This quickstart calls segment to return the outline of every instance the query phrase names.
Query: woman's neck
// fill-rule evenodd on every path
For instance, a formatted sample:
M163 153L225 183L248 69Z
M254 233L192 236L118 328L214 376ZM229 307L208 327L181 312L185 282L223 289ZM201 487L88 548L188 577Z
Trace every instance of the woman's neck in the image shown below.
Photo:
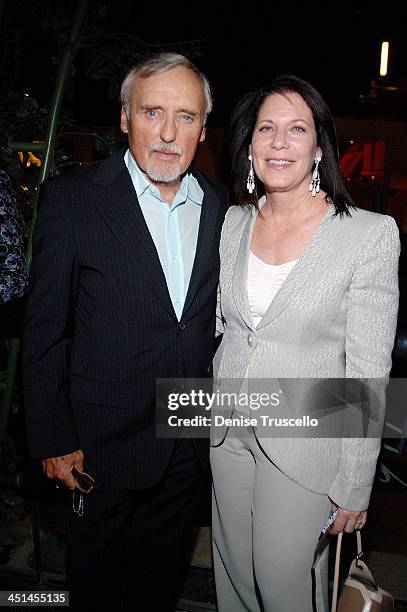
M312 197L310 192L303 192L299 194L291 192L276 192L266 193L266 201L262 209L262 213L271 214L273 217L288 221L291 217L300 218L307 218L321 210L326 209L329 204L329 200L327 201L325 192L319 192L316 197Z

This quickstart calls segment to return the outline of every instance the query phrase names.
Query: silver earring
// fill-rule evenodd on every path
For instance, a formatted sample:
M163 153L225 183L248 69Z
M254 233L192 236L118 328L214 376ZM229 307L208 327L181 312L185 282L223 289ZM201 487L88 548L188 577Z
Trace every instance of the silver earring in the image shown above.
M254 177L253 160L252 155L249 151L248 159L250 164L249 171L247 179L247 184L246 184L248 192L251 194L254 192L255 188L255 181Z
M315 196L320 190L320 177L318 169L322 158L321 156L316 156L314 160L314 164L315 164L314 170L312 174L312 179L309 186L309 191L313 192L312 193L312 197L316 197Z

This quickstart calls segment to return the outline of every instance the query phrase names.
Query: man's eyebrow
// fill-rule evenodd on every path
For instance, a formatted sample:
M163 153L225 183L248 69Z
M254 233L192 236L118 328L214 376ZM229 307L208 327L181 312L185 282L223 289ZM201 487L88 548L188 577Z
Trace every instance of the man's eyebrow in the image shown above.
M148 104L139 104L138 107L139 110L151 110L155 109L159 110L163 110L163 109L160 105Z
M197 111L190 110L190 109L183 108L178 111L179 112L183 113L196 117L197 115L198 117L200 113Z
M153 104L142 104L138 106L139 110L159 110L163 111L165 110L162 106ZM185 108L181 108L176 112L187 114L196 117L200 115L198 111Z

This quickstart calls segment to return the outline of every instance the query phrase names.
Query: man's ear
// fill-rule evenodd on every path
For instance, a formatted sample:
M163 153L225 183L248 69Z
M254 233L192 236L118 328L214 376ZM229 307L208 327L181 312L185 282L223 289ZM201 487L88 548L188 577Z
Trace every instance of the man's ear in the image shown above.
M125 108L122 104L121 113L120 126L123 133L128 133L128 120Z
M203 126L199 140L199 142L203 142L205 140L206 134L206 128L207 127Z

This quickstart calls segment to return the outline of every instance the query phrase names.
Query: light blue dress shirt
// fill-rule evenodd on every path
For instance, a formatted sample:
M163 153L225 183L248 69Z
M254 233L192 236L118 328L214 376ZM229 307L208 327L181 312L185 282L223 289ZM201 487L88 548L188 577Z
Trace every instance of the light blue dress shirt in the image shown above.
M171 206L161 197L159 189L146 178L139 168L129 150L127 150L124 159L133 183L143 215L156 248L165 277L173 306L178 319L180 321L191 276L195 256L201 211L204 194L197 180L190 174L185 175Z

